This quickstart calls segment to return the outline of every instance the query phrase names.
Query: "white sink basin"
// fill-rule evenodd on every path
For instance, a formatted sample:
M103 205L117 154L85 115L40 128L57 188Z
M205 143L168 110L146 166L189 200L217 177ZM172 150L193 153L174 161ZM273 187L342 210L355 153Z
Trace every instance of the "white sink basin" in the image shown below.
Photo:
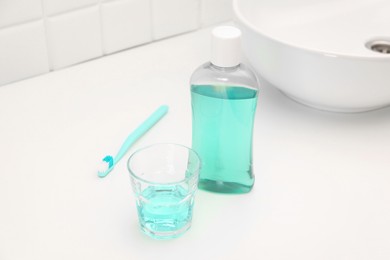
M255 69L263 78L292 98L302 103L315 107L327 110L349 112L370 110L390 105L390 53L384 53L375 51L370 48L378 49L383 52L390 51L390 0L233 0L233 7L237 24L241 28L243 35L243 48L244 54Z

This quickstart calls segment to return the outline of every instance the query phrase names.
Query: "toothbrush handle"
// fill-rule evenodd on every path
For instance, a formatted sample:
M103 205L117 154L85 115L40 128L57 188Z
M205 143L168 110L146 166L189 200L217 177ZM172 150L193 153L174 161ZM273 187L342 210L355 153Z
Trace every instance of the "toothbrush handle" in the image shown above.
M152 127L168 112L168 106L164 105L162 105L152 114L140 125L130 134L122 145L119 151L115 157L114 160L114 164L120 160L126 153L131 146L135 142Z

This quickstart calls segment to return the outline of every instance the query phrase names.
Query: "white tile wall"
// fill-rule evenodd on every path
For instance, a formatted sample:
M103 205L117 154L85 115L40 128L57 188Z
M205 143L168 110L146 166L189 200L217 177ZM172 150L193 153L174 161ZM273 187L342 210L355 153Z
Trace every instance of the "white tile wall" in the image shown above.
M58 16L50 17L46 21L48 37L49 52L51 64L53 69L58 69L97 57L102 55L102 42L99 9L97 6L93 6L86 9L76 10L78 11L63 14Z
M5 84L65 67L108 54L167 37L198 29L203 26L207 26L231 19L231 0L0 0L0 86Z
M42 5L41 0L0 0L0 27L8 26L9 25L21 23L29 21L29 20L38 19L42 17Z
M155 39L159 39L167 37L185 32L194 30L199 28L199 16L200 0L152 0L153 3L152 8L153 26Z
M50 15L51 15L68 11L73 10L79 8L85 7L89 5L97 4L100 0L42 0L45 12L45 14Z
M104 36L103 45L104 52L107 54L128 48L151 41L152 39L152 27L151 4L150 0L136 1L138 0L121 0L105 3L103 3L101 7L102 19L102 28Z
M232 18L232 0L202 0L201 7L201 23L204 27L205 26L211 25L222 21L226 21Z
M8 28L0 30L0 85L2 85L17 80L19 80L47 72L49 71L49 67L45 36L43 22L40 21L33 22Z

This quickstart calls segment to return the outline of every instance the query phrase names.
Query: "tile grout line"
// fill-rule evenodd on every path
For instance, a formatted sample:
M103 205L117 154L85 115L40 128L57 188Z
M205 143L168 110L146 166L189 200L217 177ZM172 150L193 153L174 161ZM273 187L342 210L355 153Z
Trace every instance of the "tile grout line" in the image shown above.
M155 36L154 19L153 10L154 0L148 0L149 2L150 19L151 27L151 41L148 42L150 43L155 41Z
M47 23L47 18L44 5L43 0L40 0L41 4L42 13L42 17L44 29L45 37L46 48L48 63L49 68L49 72L52 71L54 71L53 67L53 63L51 55L49 40L48 25L47 27L48 21Z
M69 9L69 10L62 11L53 13L54 14L46 15L51 18L52 17L60 16L65 15L67 14L76 12L90 8L91 8L100 4L100 0L98 3L93 3L77 7Z
M82 6L74 8L64 11L57 12L49 15L46 14L43 2L43 0L39 1L41 2L42 16L40 17L25 20L20 22L17 22L2 26L0 26L0 31L3 30L23 25L37 21L38 21L44 18L49 18L64 15L66 14L75 12L92 7L97 5L100 4L100 1L103 2L103 0L100 0L99 3L95 3ZM121 0L112 0L108 2L114 2L119 1Z
M202 21L202 12L203 0L199 0L198 7L198 29L203 28L204 28L204 25Z
M35 22L40 20L44 17L42 16L40 17L34 18L25 20L25 21L13 23L3 26L0 26L0 31L4 30L11 29L14 27L22 26L26 24Z
M107 51L104 42L104 37L103 22L104 22L102 9L103 1L104 0L100 0L98 4L99 12L99 19L100 35L101 41L100 39L101 45L102 54L99 56L102 57L107 55Z
M43 0L41 0L41 5L43 13L43 16L39 18L35 18L26 20L21 22L14 23L3 26L0 27L0 31L3 30L22 25L33 22L38 21L44 18L47 19L52 17L59 16L83 10L97 5L102 6L100 5L104 4L104 0L100 0L98 3L90 4L70 9L70 10L63 11L48 15L46 13L44 7ZM198 20L198 28L203 28L208 27L208 25L204 25L201 18L202 12L201 8L203 0L199 0L198 9L199 7ZM148 0L150 4L150 8L152 24L152 34L154 34L153 19L153 0ZM119 2L122 0L112 0L107 2L108 3L115 2ZM154 36L153 38L152 36L153 40L154 42ZM223 22L225 21L221 21L219 22Z

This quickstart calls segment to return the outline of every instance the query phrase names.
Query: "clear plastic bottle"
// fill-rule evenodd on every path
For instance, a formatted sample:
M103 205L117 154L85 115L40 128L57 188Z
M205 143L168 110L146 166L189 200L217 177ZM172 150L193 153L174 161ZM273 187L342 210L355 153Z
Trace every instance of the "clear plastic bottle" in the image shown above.
M252 146L253 126L258 94L258 82L255 74L244 65L240 63L240 39L241 33L237 28L229 26L222 26L214 29L212 35L212 56L211 61L199 67L193 74L191 78L192 126L192 147L200 156L202 163L199 185L200 189L223 193L247 193L252 189L254 182L254 175L252 169Z

